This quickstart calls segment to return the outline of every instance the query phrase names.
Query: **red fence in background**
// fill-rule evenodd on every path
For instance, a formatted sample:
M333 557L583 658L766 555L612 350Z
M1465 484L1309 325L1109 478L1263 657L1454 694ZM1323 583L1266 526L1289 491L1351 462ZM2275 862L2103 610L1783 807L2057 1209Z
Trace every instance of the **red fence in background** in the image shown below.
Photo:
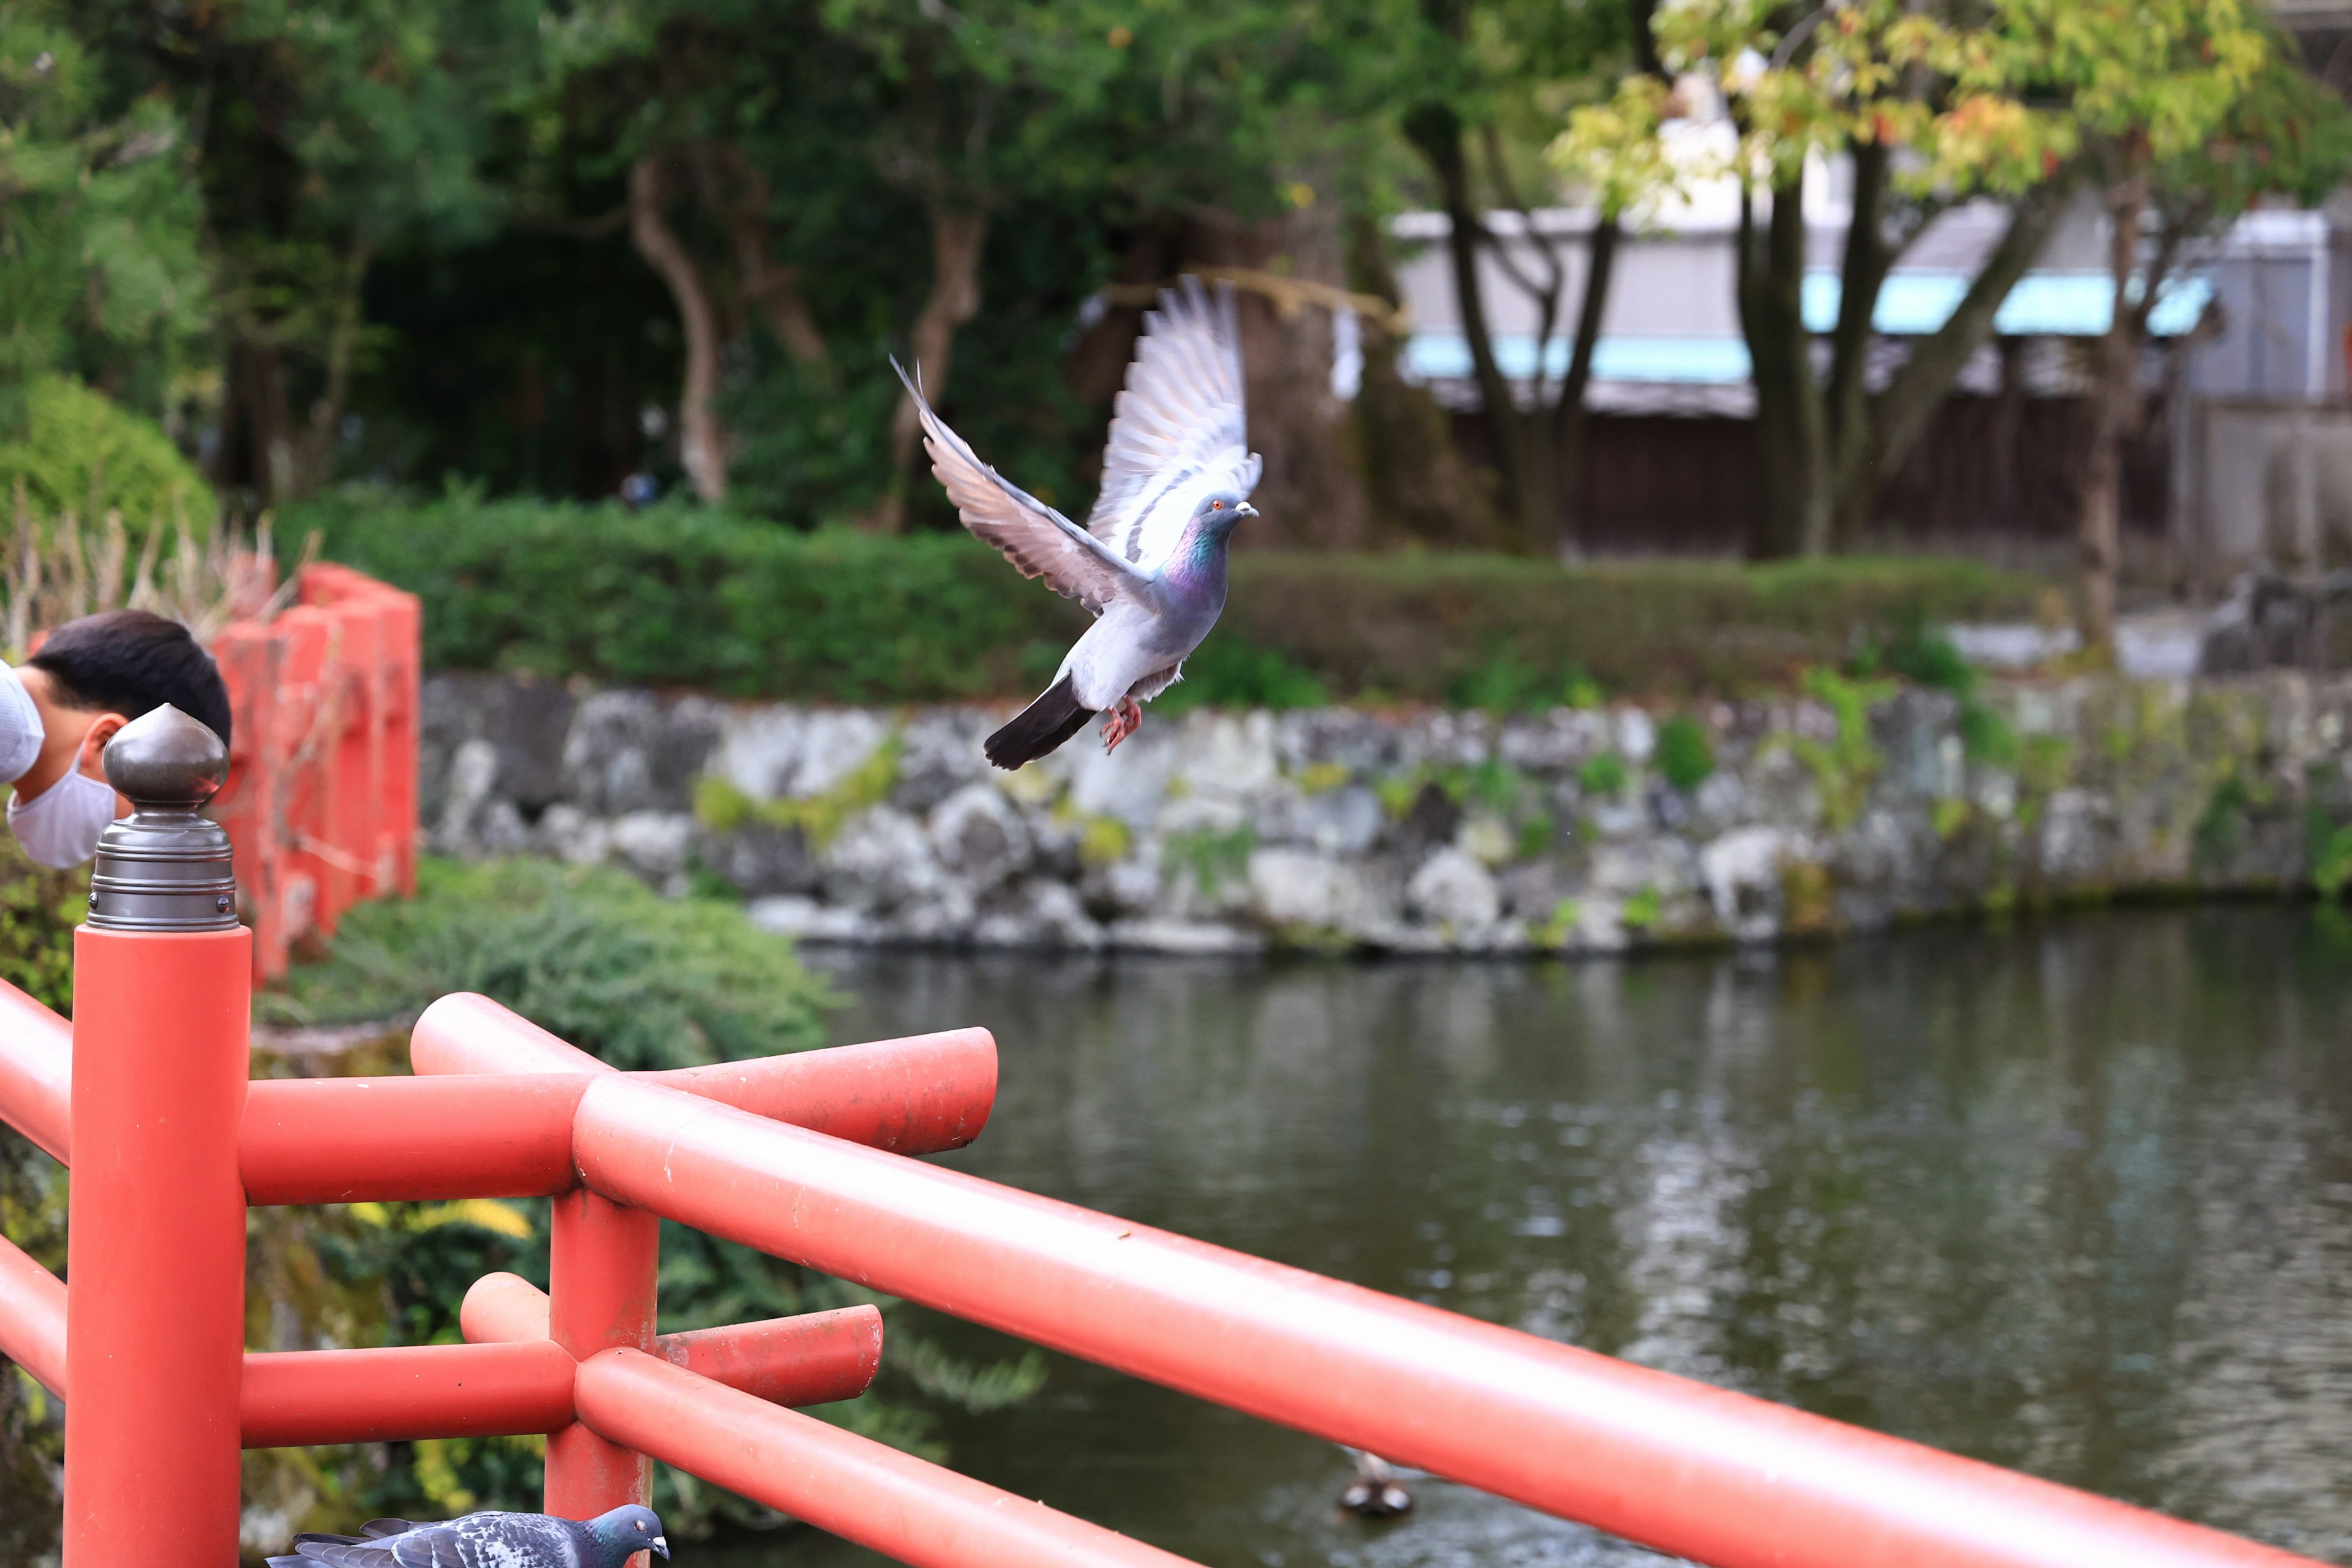
M299 569L297 603L267 622L232 621L212 646L229 691L233 713L232 771L214 814L232 837L243 914L254 931L255 977L265 981L286 972L290 944L310 931L331 936L341 911L364 898L415 891L421 616L417 599L346 567L315 563Z

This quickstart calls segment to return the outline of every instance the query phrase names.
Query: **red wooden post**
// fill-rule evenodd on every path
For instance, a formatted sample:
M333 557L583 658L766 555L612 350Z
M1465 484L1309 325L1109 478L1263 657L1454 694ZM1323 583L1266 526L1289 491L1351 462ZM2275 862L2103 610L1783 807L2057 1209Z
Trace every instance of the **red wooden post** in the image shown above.
M335 628L332 616L316 608L298 607L283 613L273 626L286 640L280 672L278 725L283 738L285 762L278 832L284 836L283 855L286 924L289 941L314 930L328 931L323 922L326 864L315 848L326 841L329 805L337 784L328 679Z
M289 961L281 824L287 742L278 700L285 648L283 637L275 627L240 621L223 629L213 647L234 712L229 779L215 805L215 816L230 836L248 921L254 933L255 978L259 982L285 973Z
M415 890L418 756L421 717L421 605L415 595L385 589L381 595L386 607L385 660L386 677L384 776L381 807L391 845L395 888L402 896L413 896Z
M247 1089L252 942L236 919L227 837L195 814L226 776L227 752L203 725L167 706L125 726L105 752L110 778L138 809L107 831L92 874L91 917L77 934L71 1127L76 1157L69 1211L67 1355L71 1409L67 1436L64 1562L71 1568L144 1568L163 1562L225 1568L237 1560L239 1526L239 1404L244 1332L246 1200L238 1172L238 1138Z
M654 1214L620 1205L583 1188L553 1199L551 1246L550 1334L575 1360L617 1347L646 1350L653 1345L656 1324L658 1219ZM650 1460L574 1423L549 1437L543 1504L547 1512L571 1518L587 1518L621 1505L649 1500Z

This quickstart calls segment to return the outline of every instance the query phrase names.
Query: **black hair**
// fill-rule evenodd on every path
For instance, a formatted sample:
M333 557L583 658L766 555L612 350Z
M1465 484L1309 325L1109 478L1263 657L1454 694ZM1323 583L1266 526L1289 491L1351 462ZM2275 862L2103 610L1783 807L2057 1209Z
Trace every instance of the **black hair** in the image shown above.
M53 631L26 663L48 675L59 703L77 710L113 711L133 720L167 702L208 726L226 746L231 739L231 711L227 691L215 661L182 624L143 610L118 609L82 617Z

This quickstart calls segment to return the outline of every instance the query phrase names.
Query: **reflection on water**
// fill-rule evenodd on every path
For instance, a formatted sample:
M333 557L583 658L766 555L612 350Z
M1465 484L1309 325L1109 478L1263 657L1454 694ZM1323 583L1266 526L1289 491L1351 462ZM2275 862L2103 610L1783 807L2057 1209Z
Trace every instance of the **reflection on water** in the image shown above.
M1298 965L905 955L835 959L858 1003L835 1024L842 1041L977 1022L997 1032L1004 1083L981 1144L945 1162L1017 1185L2247 1532L2326 1559L2352 1559L2352 931L2299 910L2243 909L2123 914L2001 934L1938 929L1829 949L1570 966L1474 963ZM1218 1567L1336 1563L1356 1568L1657 1563L1652 1554L1464 1489L1424 1480L1404 1522L1370 1525L1334 1512L1348 1461L1332 1447L1058 1357L1047 1390L1024 1408L961 1420L950 1432L961 1468ZM705 1561L826 1564L869 1559L804 1531ZM950 1342L987 1353L1003 1342L956 1328Z

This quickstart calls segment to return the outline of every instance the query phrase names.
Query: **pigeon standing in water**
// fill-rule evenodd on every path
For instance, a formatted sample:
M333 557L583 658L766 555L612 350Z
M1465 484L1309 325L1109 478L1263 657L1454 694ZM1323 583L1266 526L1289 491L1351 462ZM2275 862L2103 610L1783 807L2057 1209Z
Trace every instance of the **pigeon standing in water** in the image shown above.
M1182 663L1213 627L1226 600L1228 543L1234 525L1257 512L1245 500L1260 476L1261 459L1247 449L1242 360L1234 292L1222 287L1213 298L1189 276L1144 318L1144 335L1117 404L1104 458L1104 483L1086 529L1003 479L937 416L914 382L898 370L919 410L934 470L970 531L1002 552L1018 570L1082 604L1097 620L1065 658L1049 689L984 742L989 761L1008 771L1052 752L1102 710L1107 751L1140 727L1140 706L1180 679Z
M445 1522L376 1520L365 1525L360 1537L308 1532L294 1537L295 1554L268 1558L268 1568L620 1568L633 1554L648 1550L667 1560L669 1552L658 1518L647 1508L629 1504L583 1522L538 1514L484 1511Z

